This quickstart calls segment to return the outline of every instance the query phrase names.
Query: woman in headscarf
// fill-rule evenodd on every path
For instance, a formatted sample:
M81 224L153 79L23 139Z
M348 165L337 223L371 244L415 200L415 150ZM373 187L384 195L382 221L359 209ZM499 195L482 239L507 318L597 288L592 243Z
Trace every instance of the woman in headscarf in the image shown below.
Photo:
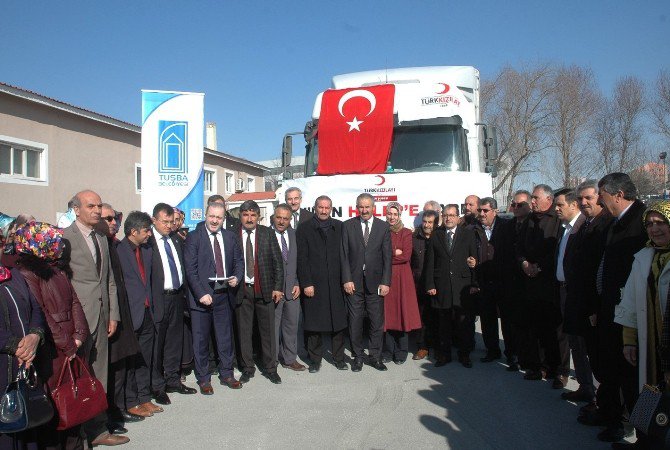
M421 322L413 277L410 262L412 254L412 232L404 227L400 217L403 210L402 206L396 202L390 202L386 208L386 218L391 230L392 254L392 280L389 293L384 297L385 313L385 343L382 357L385 362L390 362L392 358L396 364L403 364L406 360L408 352L408 332L417 329L421 328Z
M623 325L623 353L626 360L632 365L638 367L640 392L644 384L656 386L663 382L670 386L670 320L668 296L670 281L670 218L670 201L664 200L653 205L646 210L643 216L643 220L649 239L646 246L636 254L629 277L623 291L621 303L615 307L615 322ZM638 446L643 449L647 439L638 431Z
M9 383L16 377L19 366L29 367L35 359L38 346L43 339L44 333L44 317L36 300L30 291L21 273L16 269L10 270L0 265L0 394L4 393ZM0 434L0 450L37 448L36 438L37 434L35 428L17 433Z
M45 315L49 330L46 336L45 343L38 360L39 372L50 391L56 388L61 369L65 361L73 359L78 349L89 335L89 328L81 305L70 281L72 274L67 259L63 257L66 242L62 237L62 231L46 223L29 222L16 230L14 243L18 258L16 264L42 309ZM42 448L56 448L79 449L83 448L83 441L80 435L78 426L62 431L57 431L58 416L56 413L53 420L39 429L38 439Z

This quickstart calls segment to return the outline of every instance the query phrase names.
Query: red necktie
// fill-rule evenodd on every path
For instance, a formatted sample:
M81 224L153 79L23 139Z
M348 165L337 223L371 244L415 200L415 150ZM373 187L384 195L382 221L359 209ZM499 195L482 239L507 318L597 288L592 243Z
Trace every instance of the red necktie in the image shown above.
M146 275L142 259L141 250L139 246L135 248L135 254L141 278L143 283L146 285ZM146 309L150 306L148 298L145 298L145 303L144 305Z

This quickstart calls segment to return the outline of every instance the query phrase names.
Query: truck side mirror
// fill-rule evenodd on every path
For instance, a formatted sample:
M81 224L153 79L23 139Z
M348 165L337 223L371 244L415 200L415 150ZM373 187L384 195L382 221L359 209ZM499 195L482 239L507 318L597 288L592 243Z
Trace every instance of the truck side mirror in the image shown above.
M490 126L487 130L487 137L485 142L485 146L487 151L486 159L493 160L497 159L498 155L497 129L495 126Z
M291 165L292 155L292 136L287 134L283 137L282 152L282 156L281 161L282 167L288 167Z

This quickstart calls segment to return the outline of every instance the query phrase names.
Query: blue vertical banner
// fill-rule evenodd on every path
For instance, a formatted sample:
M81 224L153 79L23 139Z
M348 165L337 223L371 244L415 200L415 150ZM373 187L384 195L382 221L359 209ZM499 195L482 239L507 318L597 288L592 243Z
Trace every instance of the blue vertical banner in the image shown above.
M198 93L174 92L142 90L142 128L141 153L142 179L141 210L151 213L156 203L163 202L178 207L186 213L184 226L193 229L197 223L204 219L203 204L203 145L204 123L204 94Z

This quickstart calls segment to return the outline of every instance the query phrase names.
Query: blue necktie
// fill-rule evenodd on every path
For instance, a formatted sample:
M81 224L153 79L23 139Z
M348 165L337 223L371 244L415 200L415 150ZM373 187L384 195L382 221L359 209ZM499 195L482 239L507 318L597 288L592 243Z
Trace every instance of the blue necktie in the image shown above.
M281 251L284 262L288 262L288 249L287 242L285 238L285 233L283 232L279 234L281 234L281 247L282 245Z
M179 276L176 265L173 253L168 241L168 237L164 236L163 238L165 250L171 275L173 289L177 289L180 287Z

